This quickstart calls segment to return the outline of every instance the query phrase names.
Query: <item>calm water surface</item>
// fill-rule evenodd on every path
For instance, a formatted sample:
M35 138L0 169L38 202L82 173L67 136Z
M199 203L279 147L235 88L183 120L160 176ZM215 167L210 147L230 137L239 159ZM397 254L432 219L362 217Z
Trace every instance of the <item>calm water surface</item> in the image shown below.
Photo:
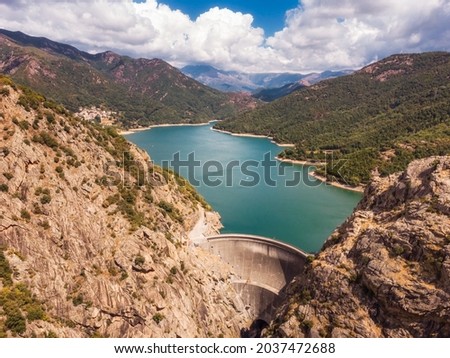
M294 186L285 185L287 181L292 181L296 176L307 177L307 167L295 166L277 162L275 167L269 167L266 161L266 169L261 165L267 152L272 160L282 149L267 139L261 138L236 137L211 130L211 125L203 126L185 126L159 127L146 131L134 133L125 137L147 151L155 163L159 165L174 158L175 153L180 153L180 160L187 161L189 153L194 153L195 159L203 164L191 172L186 168L180 168L180 174L191 180L197 189L221 216L224 227L221 233L243 233L260 235L280 240L310 252L318 251L330 233L349 216L361 197L361 194L325 185L309 177L312 186L305 185L304 180ZM247 162L247 172L227 166L231 161ZM208 163L208 172L216 174L206 178L205 163ZM257 176L261 179L257 185L248 185L254 183Z

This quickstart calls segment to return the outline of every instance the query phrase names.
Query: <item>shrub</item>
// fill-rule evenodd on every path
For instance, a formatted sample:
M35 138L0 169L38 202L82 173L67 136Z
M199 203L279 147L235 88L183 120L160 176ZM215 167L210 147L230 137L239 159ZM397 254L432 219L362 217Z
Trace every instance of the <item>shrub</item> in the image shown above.
M152 319L158 324L165 318L163 314L159 313L157 313L153 315Z
M12 285L12 270L9 265L9 263L4 254L4 248L0 246L0 279L1 279L4 286L8 286Z
M117 194L109 196L103 203L102 206L105 208L107 208L112 205L117 203L120 199L120 194L117 193Z
M46 132L41 132L40 135L41 139L42 137L43 144L44 144L53 149L55 149L58 147L58 143L55 138L48 133Z
M153 203L153 199L154 201L152 194L151 189L149 186L146 191L144 193L143 197L146 202L150 204Z
M44 338L58 338L57 334L53 331L49 330L51 331L46 332Z
M40 132L40 134L39 135L35 134L32 138L32 141L41 144L46 145L51 148L54 149L58 148L58 143L56 140L56 139L46 132Z
M108 266L108 271L111 276L117 276L118 272L118 270L114 264L110 263Z
M53 114L52 113L48 113L46 116L47 121L49 124L53 124L55 122L55 118Z
M175 208L174 208L173 204L170 203L164 200L161 200L158 204L158 206L168 213L172 213L173 212Z
M78 294L77 296L72 299L72 302L74 306L77 306L82 304L84 299L83 300L83 296L82 294Z
M31 219L31 215L26 209L22 209L21 212L21 218L25 220L29 220Z
M134 264L137 266L143 266L145 262L145 258L141 255L139 255L141 254L137 255L134 261Z
M77 159L77 157L74 151L70 147L62 146L61 145L61 150L68 156L70 156L74 158L75 159Z
M7 184L0 184L0 192L8 192L9 188Z
M46 315L42 304L34 298L30 290L23 284L18 284L12 285L12 283L7 285L0 292L0 311L2 310L6 318L5 325L4 323L5 329L9 330L14 334L20 334L25 333L27 321L24 315L25 312L29 321L46 319Z
M41 204L45 204L43 205L50 203L51 201L51 196L46 194L44 194L40 199Z
M311 301L312 297L312 296L311 292L307 289L303 289L300 294L300 302L303 304L307 304Z
M0 321L0 338L7 338L8 336L6 330L5 332L4 321Z
M158 204L158 206L166 212L172 219L182 223L184 220L178 209L172 204L164 200L161 200Z
M24 333L26 329L26 321L20 310L17 308L8 312L7 318L5 322L5 327L9 330L13 332L13 333L20 334Z
M27 121L23 120L19 122L18 125L22 130L28 130L30 125L29 124Z
M45 316L45 312L44 311L40 305L33 304L33 305L28 306L26 310L27 312L27 317L28 321L42 320Z
M302 328L307 332L309 332L312 328L314 325L314 323L310 320L304 320L302 323Z
M121 275L120 280L122 281L128 278L128 274L124 269L122 272L121 270Z
M404 253L404 249L401 245L397 244L395 244L393 248L393 251L396 256L399 256L403 254Z
M36 110L38 109L40 104L44 99L44 97L38 94L30 89L26 87L21 87L21 89L23 93L19 98L17 103L22 106L28 111L30 110L30 107Z

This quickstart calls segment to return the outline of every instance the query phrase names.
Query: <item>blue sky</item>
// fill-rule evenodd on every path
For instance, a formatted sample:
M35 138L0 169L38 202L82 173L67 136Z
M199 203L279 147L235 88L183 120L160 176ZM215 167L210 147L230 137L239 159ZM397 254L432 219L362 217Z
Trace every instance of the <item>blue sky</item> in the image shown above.
M213 7L227 8L231 10L251 14L254 18L254 25L264 29L266 35L272 35L277 31L282 30L284 26L285 16L287 11L298 6L299 0L275 0L271 1L263 0L230 0L222 1L200 0L193 0L189 1L183 0L165 0L162 1L174 9L178 9L189 15L191 19L195 19L201 14ZM141 2L144 0L136 0L136 2Z
M275 0L271 1L251 0L140 0L139 4L132 0L0 0L0 27L14 31L20 31L35 36L44 36L56 41L70 44L88 52L95 53L110 50L133 57L160 58L178 67L190 64L208 64L224 70L235 70L243 72L308 72L329 70L356 69L392 54L431 51L450 51L450 0L301 0L301 4L296 0Z

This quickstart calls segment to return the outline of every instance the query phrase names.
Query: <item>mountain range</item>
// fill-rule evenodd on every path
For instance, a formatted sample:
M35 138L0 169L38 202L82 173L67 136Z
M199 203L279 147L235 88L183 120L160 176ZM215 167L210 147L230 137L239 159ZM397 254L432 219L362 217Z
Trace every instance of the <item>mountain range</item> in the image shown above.
M450 54L442 51L432 53L394 55L365 67L353 74L320 82L258 108L217 124L218 129L241 133L251 133L273 137L276 141L295 144L295 149L286 149L280 156L286 159L308 161L323 165L317 172L331 180L337 179L351 185L368 183L374 170L386 175L405 169L407 164L414 159L435 155L444 155L450 153Z
M123 126L127 127L161 123L192 123L205 122L212 119L221 119L238 112L244 108L253 108L257 101L245 94L226 94L208 87L186 76L174 67L159 59L135 59L108 51L103 53L91 54L79 50L74 47L52 41L48 39L29 36L19 32L0 30L0 72L11 77L19 84L26 85L63 104L72 111L77 112L80 107L102 106L117 113Z
M105 127L93 121L82 121L50 98L59 98L74 112L81 106L102 104L121 113L123 124L134 125L167 120L192 121L211 119L209 113L228 115L256 103L247 97L217 92L187 77L161 60L136 60L109 52L93 55L46 39L2 31L0 37L0 71L10 76L0 76L0 276L0 337L238 337L241 329L250 325L249 310L232 284L237 274L220 257L195 245L188 237L199 221L209 236L220 228L219 217L187 181L175 173L153 165L147 154L125 140L113 127ZM296 146L280 154L283 158L327 162L321 173L355 184L368 183L362 200L349 219L329 237L319 254L309 257L302 273L287 286L276 316L262 332L266 337L450 337L450 194L450 53L396 54L347 76L323 81L217 124L220 129L267 135L280 142L293 142ZM27 86L44 89L41 95ZM216 107L201 108L212 101Z
M180 69L183 73L208 86L226 92L239 92L244 91L253 93L255 97L267 101L273 100L275 96L277 98L283 95L290 94L289 90L293 91L302 86L308 86L326 79L338 77L352 73L352 71L326 71L319 73L311 73L307 74L295 73L247 73L221 70L209 65L189 65ZM260 91L269 90L274 90L274 94L267 97L263 94L259 95ZM277 91L280 94L276 96Z

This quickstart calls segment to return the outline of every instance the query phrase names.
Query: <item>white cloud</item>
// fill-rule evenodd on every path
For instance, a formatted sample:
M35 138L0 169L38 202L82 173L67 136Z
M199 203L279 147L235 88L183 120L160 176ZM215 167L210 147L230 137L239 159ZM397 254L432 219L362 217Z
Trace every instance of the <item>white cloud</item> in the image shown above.
M267 40L268 44L278 51L280 56L292 59L291 67L296 68L313 69L358 67L393 53L408 52L417 52L433 50L450 50L450 0L430 0L424 1L402 0L343 0L338 3L333 0L302 0L302 6L289 12L285 28Z
M30 0L8 1L0 0L0 27L20 31L37 36L45 36L51 39L72 44L82 49L95 52L111 49L138 57L160 57L176 65L197 62L209 63L221 68L249 71L303 71L360 67L369 62L393 53L404 52L450 49L450 0L429 0L425 2L410 0L340 0L338 6L335 0L303 0L298 8L288 12L284 29L269 38L265 38L263 30L253 26L253 16L215 7L202 14L196 19L191 19L180 11L171 9L160 1L152 0L137 4L129 0L77 0L73 1L61 0L36 1Z

